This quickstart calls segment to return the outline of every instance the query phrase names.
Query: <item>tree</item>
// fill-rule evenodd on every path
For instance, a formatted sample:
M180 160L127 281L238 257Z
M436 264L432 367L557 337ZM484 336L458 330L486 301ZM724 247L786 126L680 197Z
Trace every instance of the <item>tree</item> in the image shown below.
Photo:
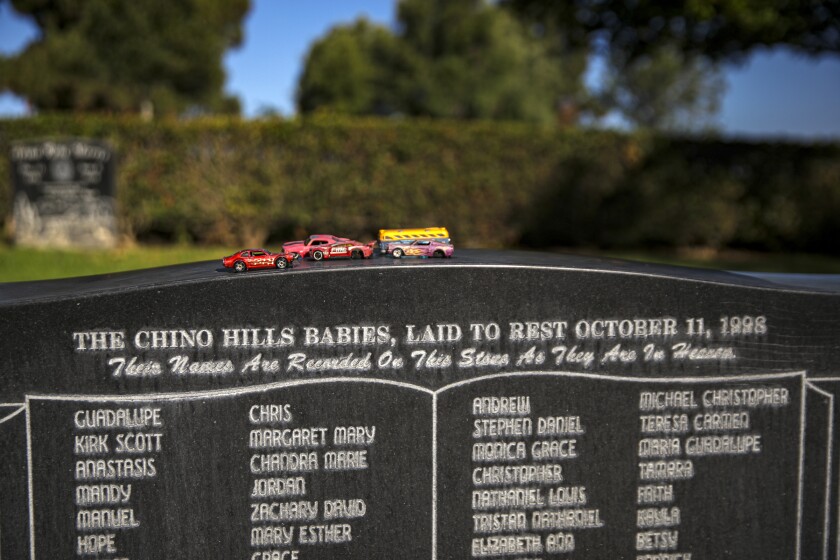
M840 53L840 0L670 0L666 2L654 0L578 0L563 2L552 0L501 0L525 19L552 22L568 32L571 39L580 44L591 44L595 37L606 40L612 51L621 53L631 59L652 53L664 46L672 47L684 53L703 56L712 60L740 60L756 48L786 46L809 54Z
M648 54L630 60L613 52L609 62L609 71L602 98L605 110L618 110L625 119L638 127L665 130L696 128L717 113L725 87L725 83L719 68L704 58L683 53L674 47L664 46Z
M750 42L750 26L769 26L773 23L764 9L752 9L752 0L715 0L711 2L682 1L670 2L599 0L577 0L573 2L554 2L547 0L502 0L502 5L525 22L555 26L563 30L569 42L605 59L607 68L606 80L600 92L593 93L595 114L619 113L629 122L639 127L658 129L695 129L710 124L710 119L718 110L725 86L720 66L724 62L743 56L756 45ZM742 40L716 44L712 38L718 28L731 37L742 33ZM735 14L732 22L720 14Z
M349 114L390 114L410 111L407 102L410 77L418 74L419 62L410 50L386 28L361 19L351 25L334 27L324 38L314 43L307 55L297 92L297 102L299 110L305 113L320 109L326 109Z
M3 62L5 70L0 86L25 98L38 110L65 110L138 112L142 106L151 103L157 112L178 112L190 106L219 111L238 111L238 101L225 97L222 90L225 78L222 62L224 51L242 42L242 21L250 6L250 0L90 0L83 2L69 2L58 0L13 0L12 4L18 12L32 17L42 35L18 55Z
M580 97L582 90L581 77L585 67L585 52L569 52L560 34L546 28L526 27L509 14L482 0L401 0L399 7L397 32L362 21L335 28L310 49L298 90L298 108L304 113L323 108L355 114L403 114L438 117L504 119L551 122L557 118L558 107L563 103Z
M422 55L428 66L424 81L417 86L421 94L418 110L422 114L441 117L502 119L550 122L556 119L560 105L569 100L577 100L582 94L582 75L585 68L585 51L568 49L564 37L553 28L525 25L494 5L481 0L402 0L399 6L398 19L401 38L417 52Z

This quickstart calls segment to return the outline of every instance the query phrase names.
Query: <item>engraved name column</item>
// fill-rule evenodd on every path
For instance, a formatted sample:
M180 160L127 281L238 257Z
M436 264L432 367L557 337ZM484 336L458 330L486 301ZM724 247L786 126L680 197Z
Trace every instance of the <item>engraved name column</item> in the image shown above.
M582 468L565 468L578 461L581 455L579 443L586 433L580 416L572 414L552 415L550 410L543 417L533 410L531 396L518 395L514 396L483 396L474 398L470 406L473 418L472 479L473 538L471 545L471 557L494 557L502 555L543 555L547 557L576 551L576 533L581 530L596 529L604 526L600 509L589 503L587 488L581 481Z
M317 496L319 483L333 471L361 471L369 469L368 448L375 440L377 426L296 426L292 404L255 404L249 408L248 421L252 427L249 434L249 469L252 476L250 546L281 555L288 548L288 558L298 558L300 547L349 543L353 541L353 520L365 517L368 503L362 498L338 498L312 499L313 490Z
M789 445L783 456L779 455L780 429L791 427L782 417L792 404L792 391L784 386L753 385L695 387L683 390L644 390L639 392L640 432L638 443L638 477L635 543L636 560L689 560L713 552L719 554L728 547L722 533L711 532L701 539L695 532L699 527L708 526L710 512L717 517L745 517L737 509L750 489L739 473L748 472L753 480L766 479L761 489L769 494L778 493L780 498L787 493L774 490L782 480L767 461L789 463L800 451L798 445ZM751 524L730 524L728 531L745 531ZM735 499L722 488L730 488L738 493ZM747 534L742 534L738 540L747 541ZM773 553L786 554L781 547ZM780 516L780 520L794 521Z
M376 383L351 382L286 387L246 396L247 404L239 408L239 450L235 468L246 483L237 490L247 502L247 510L240 510L242 528L237 536L254 560L292 560L394 558L428 560L431 546L431 397L418 391Z
M77 508L75 523L77 532L76 551L77 556L95 556L118 554L121 542L129 533L141 526L141 518L132 499L142 490L145 481L156 477L160 466L158 455L163 449L163 414L159 407L79 409L73 415L74 438L73 451L77 458L74 470L76 484L74 501Z

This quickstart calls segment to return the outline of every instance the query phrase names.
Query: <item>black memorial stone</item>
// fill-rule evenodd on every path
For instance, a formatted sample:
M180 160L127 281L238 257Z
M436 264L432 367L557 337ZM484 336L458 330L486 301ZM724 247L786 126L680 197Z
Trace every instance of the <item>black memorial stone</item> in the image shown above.
M376 258L361 262L300 262L292 270L235 274L212 262L88 278L0 285L0 364L0 438L4 451L0 465L0 558L248 558L254 560L349 558L607 558L653 560L835 558L838 553L838 447L834 445L840 347L840 277L737 274L548 255L465 250L447 261Z
M113 246L117 239L114 174L115 170L115 157L110 147L102 142L85 138L60 141L22 142L13 145L10 154L14 192L14 226L16 244L30 246L71 246L100 248Z

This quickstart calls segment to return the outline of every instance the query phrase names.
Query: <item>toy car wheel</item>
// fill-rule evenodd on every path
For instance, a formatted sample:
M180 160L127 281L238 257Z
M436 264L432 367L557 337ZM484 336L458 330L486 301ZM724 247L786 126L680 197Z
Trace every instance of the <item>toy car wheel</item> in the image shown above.
M357 250L353 250L351 253L351 259L359 259L363 256L361 251Z
M445 254L444 251L438 250L437 249L434 253L434 257L439 258L445 258Z
M312 254L313 259L317 261L321 261L324 257L324 253L320 250L314 250Z
M243 272L248 269L244 261L239 260L235 262L233 267L235 272Z
M301 258L300 254L296 252L292 252L291 254L293 259L296 260L300 259Z
M284 269L288 267L289 265L288 261L283 257L279 257L275 262L275 266L279 269Z
M393 250L392 254L394 258L400 258L403 256L403 252L402 249L397 248Z

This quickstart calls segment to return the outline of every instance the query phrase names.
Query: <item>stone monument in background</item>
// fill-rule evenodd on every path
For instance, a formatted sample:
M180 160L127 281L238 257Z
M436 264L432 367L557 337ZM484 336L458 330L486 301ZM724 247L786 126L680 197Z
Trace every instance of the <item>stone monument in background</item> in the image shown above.
M10 156L14 189L14 239L17 244L29 246L92 247L113 247L117 241L117 233L115 209L114 154L110 147L101 141L85 139L54 140L19 143L13 145Z

